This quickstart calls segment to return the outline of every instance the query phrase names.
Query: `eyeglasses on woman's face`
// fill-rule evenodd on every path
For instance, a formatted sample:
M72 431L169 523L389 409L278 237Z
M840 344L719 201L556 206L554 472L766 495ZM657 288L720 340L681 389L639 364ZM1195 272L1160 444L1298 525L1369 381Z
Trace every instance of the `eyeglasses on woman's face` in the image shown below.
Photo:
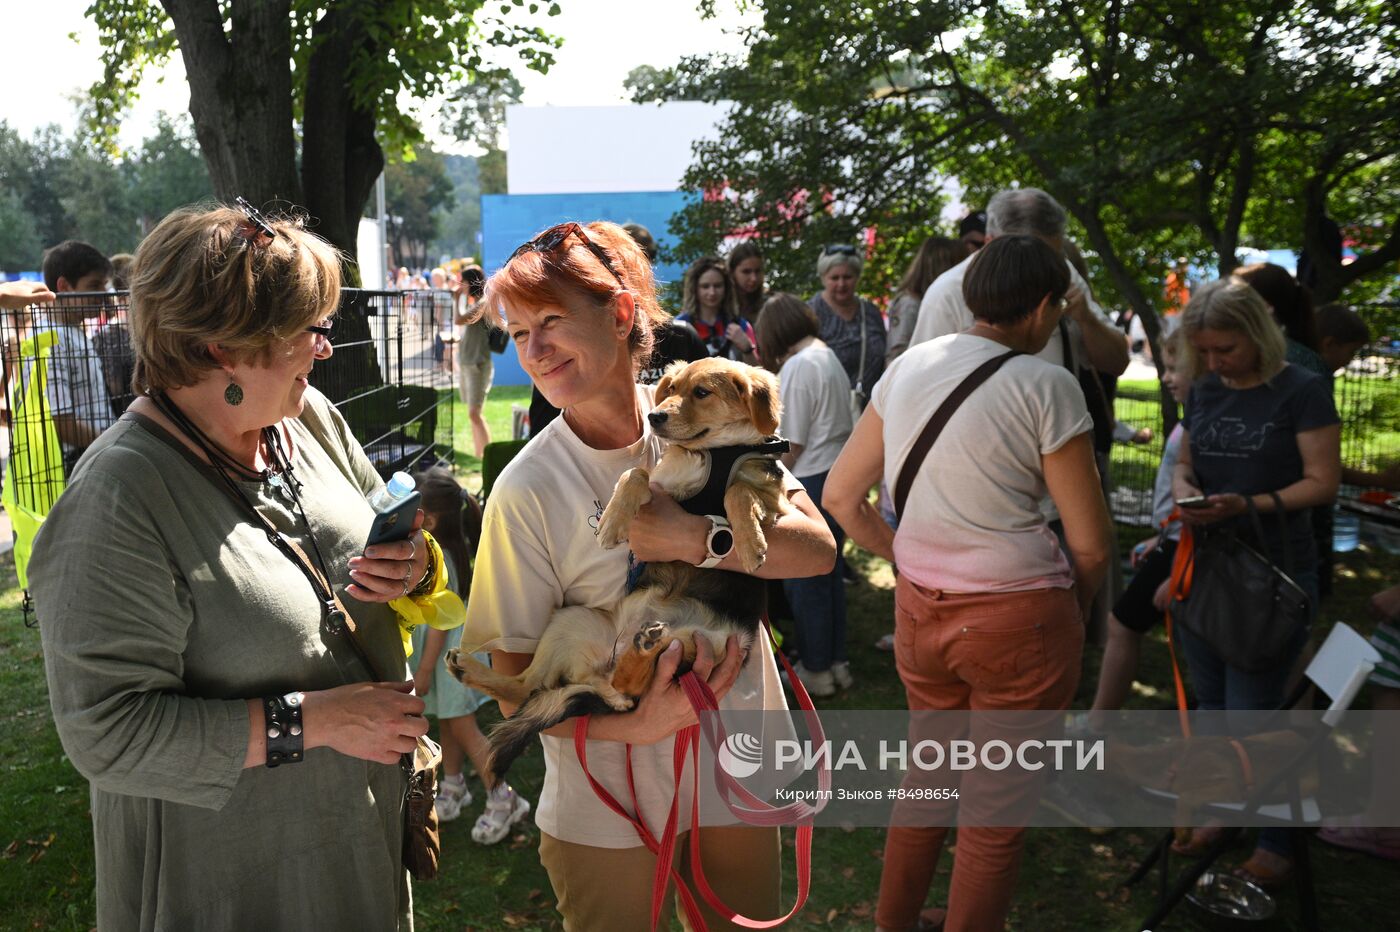
M581 241L626 291L627 286L613 264L605 249L591 238L583 227L576 222L566 222L547 229L535 238L520 245L511 255L509 261L529 252L549 253L559 248L570 235L577 235Z
M306 332L312 333L316 336L315 343L319 347L323 341L326 345L331 345L331 335L333 331L333 325L330 321L320 324L310 325L305 328Z

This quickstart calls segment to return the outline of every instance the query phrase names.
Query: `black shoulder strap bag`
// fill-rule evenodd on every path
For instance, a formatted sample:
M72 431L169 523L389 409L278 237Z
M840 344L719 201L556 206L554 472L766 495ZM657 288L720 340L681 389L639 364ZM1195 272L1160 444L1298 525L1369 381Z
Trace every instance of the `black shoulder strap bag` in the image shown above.
M960 382L929 419L910 451L901 467L894 490L894 503L896 518L901 519L913 481L938 436L956 411L971 394L1007 362L1014 357L1023 354L1016 350L1010 350L1005 353L986 361Z
M1173 593L1172 619L1208 644L1228 664L1250 674L1277 668L1299 629L1309 622L1309 602L1306 594L1293 579L1286 516L1279 494L1271 492L1278 518L1280 540L1285 543L1283 570L1233 528L1193 529L1192 563L1184 577L1190 576L1189 594ZM1267 540L1259 514L1250 496L1245 496L1250 525L1261 548Z

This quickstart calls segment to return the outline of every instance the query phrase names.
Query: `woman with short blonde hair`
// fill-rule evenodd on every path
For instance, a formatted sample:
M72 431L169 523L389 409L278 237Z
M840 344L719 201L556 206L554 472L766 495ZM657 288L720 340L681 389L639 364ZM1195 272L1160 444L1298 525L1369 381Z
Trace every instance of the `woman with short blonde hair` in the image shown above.
M1187 337L1182 348L1189 363L1188 370L1194 379L1208 372L1208 366L1192 339L1193 335L1205 330L1238 332L1257 350L1257 370L1266 381L1281 369L1285 361L1286 347L1284 335L1271 315L1269 306L1256 290L1243 280L1228 278L1208 283L1197 289L1181 318L1180 326Z
M1221 279L1197 288L1182 316L1185 355L1197 374L1184 408L1184 431L1173 479L1174 500L1204 498L1193 506L1179 508L1184 523L1199 537L1229 529L1287 571L1309 597L1311 616L1316 614L1320 582L1311 511L1334 502L1340 479L1340 423L1327 379L1285 360L1284 338L1264 299L1248 284L1238 279ZM1260 658L1223 656L1202 639L1177 626L1199 710L1273 710L1283 700L1290 673L1309 636L1306 622L1293 632L1291 646L1267 670L1256 670ZM1241 868L1252 881L1267 885L1282 883L1292 872L1288 834L1265 830L1252 857ZM1208 844L1211 830L1204 829L1183 850L1190 854ZM1247 513L1251 504L1261 515L1264 538L1260 540Z
M56 727L68 757L91 784L97 879L97 925L104 928L411 928L411 897L403 861L405 776L401 758L427 730L422 701L410 695L398 612L441 593L446 578L439 549L426 534L365 547L375 514L367 499L384 485L338 411L308 383L315 364L334 352L329 339L340 293L340 254L294 221L266 217L247 206L181 209L164 219L139 247L132 270L130 322L135 344L138 397L124 416L88 449L38 535L30 568Z

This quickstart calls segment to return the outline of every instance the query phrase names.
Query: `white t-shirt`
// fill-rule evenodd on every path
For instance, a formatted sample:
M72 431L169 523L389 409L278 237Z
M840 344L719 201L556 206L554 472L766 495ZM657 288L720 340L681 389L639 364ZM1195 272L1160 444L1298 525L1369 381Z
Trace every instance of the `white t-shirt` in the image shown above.
M49 355L46 392L51 415L71 415L76 421L100 434L115 421L100 360L81 326L70 326L41 313L35 316L33 330L36 334L51 330L57 337ZM26 360L26 379L31 377L29 373L32 360Z
M779 373L780 394L782 409L780 433L787 441L804 446L791 471L798 477L818 476L829 471L853 429L850 401L849 379L835 353L821 340L813 338L811 342L784 362Z
M963 281L975 253L941 275L927 289L921 302L910 342L911 346L945 335L964 331L974 324L973 316L963 297ZM1101 321L1112 326L1110 318L1094 299L1088 285L1070 263L1066 260L1072 288L1079 288L1086 296L1089 308ZM1052 335L1046 346L1037 356L1056 366L1065 366L1062 342L1057 334ZM1069 320L1070 328L1077 331L1077 324ZM1075 343L1079 342L1079 334L1075 333Z
M643 417L644 434L634 445L612 451L589 448L561 416L546 426L499 475L487 504L469 600L463 647L531 654L556 608L571 604L610 609L624 596L628 562L627 547L605 550L596 541L597 524L621 474L634 466L655 467L664 448ZM547 773L534 820L543 832L568 842L608 848L636 847L642 843L631 825L603 805L585 779L571 740L542 734ZM658 836L664 827L674 793L673 738L633 748L633 768L643 820ZM787 707L772 653L759 639L733 688L719 703L723 710L783 710ZM588 744L589 771L619 800L628 801L624 743L592 740ZM712 781L702 776L702 813L723 812ZM681 791L680 813L691 812L691 765L688 761ZM654 386L637 386L638 401L644 411L653 406Z
M1068 370L1032 356L1013 357L966 399L944 428L915 477L893 542L898 569L922 586L954 592L997 592L1071 586L1073 574L1038 505L1048 495L1040 459L1093 427L1080 388ZM877 385L871 402L884 421L885 481L893 491L905 459L928 420L958 384L982 363L1007 351L1000 343L968 334L955 334L914 346L893 362Z

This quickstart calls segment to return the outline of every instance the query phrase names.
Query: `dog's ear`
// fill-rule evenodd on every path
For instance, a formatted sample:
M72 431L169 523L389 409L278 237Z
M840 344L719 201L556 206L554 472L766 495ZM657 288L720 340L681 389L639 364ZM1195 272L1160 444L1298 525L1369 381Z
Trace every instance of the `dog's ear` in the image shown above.
M654 402L658 404L671 394L674 381L687 364L686 360L676 360L669 364L657 384L654 396Z
M765 437L774 434L778 431L780 421L781 407L777 378L771 373L761 369L751 367L741 376L740 392L748 396L750 416L756 430Z

